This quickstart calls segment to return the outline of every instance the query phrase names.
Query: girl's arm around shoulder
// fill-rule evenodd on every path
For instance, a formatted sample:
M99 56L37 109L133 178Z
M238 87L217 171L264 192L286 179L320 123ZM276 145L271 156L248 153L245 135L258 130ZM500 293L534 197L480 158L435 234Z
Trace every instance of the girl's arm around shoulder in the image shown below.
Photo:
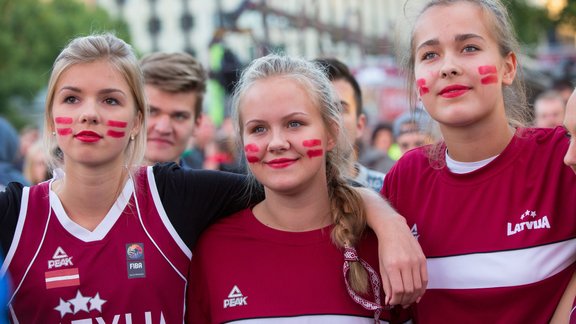
M188 246L192 249L201 232L209 225L217 220L250 206L263 199L263 195L256 193L252 195L248 194L246 176L227 172L206 170L184 169L174 163L157 164L153 168L155 181L162 204L171 222L179 234Z
M366 208L368 224L377 235L379 243L379 250L380 270L383 282L383 288L386 295L386 305L400 305L407 306L418 301L425 291L428 280L426 265L426 259L421 248L408 227L404 218L397 213L381 196L366 188L357 188L362 196Z

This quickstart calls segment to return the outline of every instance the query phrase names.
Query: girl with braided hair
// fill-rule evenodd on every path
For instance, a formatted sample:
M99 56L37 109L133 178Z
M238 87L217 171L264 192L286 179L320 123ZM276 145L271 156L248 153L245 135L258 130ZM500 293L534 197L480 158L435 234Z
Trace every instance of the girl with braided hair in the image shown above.
M237 132L247 160L254 190L263 190L265 197L263 201L217 223L205 232L198 243L191 265L189 299L189 320L193 323L218 323L259 318L263 322L293 323L305 321L347 323L390 321L403 322L409 319L409 311L385 308L377 267L376 237L366 226L366 217L362 199L346 180L350 160L345 158L353 147L343 132L339 102L330 82L320 68L311 62L286 56L270 55L254 61L243 73L233 98Z

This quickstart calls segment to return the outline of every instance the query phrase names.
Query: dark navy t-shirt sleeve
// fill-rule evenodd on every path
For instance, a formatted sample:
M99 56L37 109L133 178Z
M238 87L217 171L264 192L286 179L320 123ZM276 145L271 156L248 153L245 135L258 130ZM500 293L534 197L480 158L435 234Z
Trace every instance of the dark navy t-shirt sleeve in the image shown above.
M263 199L263 193L248 194L247 176L243 175L219 171L189 169L185 169L174 163L156 164L153 169L159 195L168 217L183 241L192 249L202 231L217 220L257 203Z
M13 239L19 215L22 195L23 185L19 183L13 182L7 186L3 192L0 192L0 245L3 255L7 255L8 250Z

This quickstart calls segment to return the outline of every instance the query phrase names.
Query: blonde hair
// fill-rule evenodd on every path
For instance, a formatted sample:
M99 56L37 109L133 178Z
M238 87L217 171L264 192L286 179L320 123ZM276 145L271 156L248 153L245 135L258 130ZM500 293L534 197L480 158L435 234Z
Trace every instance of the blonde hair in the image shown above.
M43 135L46 148L57 147L56 140L51 134L55 129L53 122L52 108L55 94L55 87L62 73L75 64L89 63L101 60L108 62L124 77L130 88L136 104L135 112L140 118L140 132L128 144L125 150L125 159L127 167L131 170L141 165L146 147L146 135L147 105L144 93L142 74L131 46L122 40L109 33L86 36L73 39L61 52L55 60L49 80L45 106L44 128L47 132ZM60 168L64 162L57 150L50 150L47 160L50 169Z
M430 8L438 6L448 6L460 2L468 2L477 6L482 10L484 18L490 23L489 27L492 31L502 57L506 57L510 53L520 53L520 46L518 41L506 7L498 0L431 0L426 3L417 16L416 21ZM517 74L512 84L508 86L503 86L503 93L506 116L510 125L517 128L526 126L530 122L531 116L528 106L525 87L521 65L517 62ZM408 94L409 92L411 107L416 107L414 93L415 95L415 55L414 30L415 26L413 26L410 34L409 51L409 56L404 56L403 65L406 71ZM439 143L438 145L432 146L428 152L432 161L438 162L438 159L443 152L444 143Z
M240 142L243 131L243 125L240 115L241 102L245 93L258 81L274 77L280 77L293 80L301 84L320 111L325 127L336 141L336 148L326 153L326 173L333 225L331 235L333 243L340 248L356 246L366 226L366 215L362 199L359 195L347 182L345 177L351 168L351 160L346 158L353 149L352 145L344 134L341 116L341 108L331 83L319 66L309 61L300 58L271 54L255 60L244 70L236 87L232 98L233 117ZM353 289L363 293L367 291L368 284L366 271L359 262L351 262L350 282ZM248 169L249 178L255 183L254 177Z

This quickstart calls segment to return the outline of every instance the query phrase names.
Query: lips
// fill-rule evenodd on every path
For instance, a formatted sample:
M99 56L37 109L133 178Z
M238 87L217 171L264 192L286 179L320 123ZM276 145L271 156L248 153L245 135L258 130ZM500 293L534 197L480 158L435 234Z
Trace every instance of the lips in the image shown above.
M453 98L458 97L464 94L471 89L469 87L461 85L451 85L444 88L440 91L439 95L446 98Z
M296 159L281 158L272 160L266 162L267 165L273 168L285 168L293 164L298 160Z
M98 141L103 138L102 137L102 136L95 132L91 131L82 131L73 136L77 139L83 142L89 143L93 143Z
M167 139L159 138L149 138L146 140L150 143L154 143L158 145L172 145L175 144L171 141Z

